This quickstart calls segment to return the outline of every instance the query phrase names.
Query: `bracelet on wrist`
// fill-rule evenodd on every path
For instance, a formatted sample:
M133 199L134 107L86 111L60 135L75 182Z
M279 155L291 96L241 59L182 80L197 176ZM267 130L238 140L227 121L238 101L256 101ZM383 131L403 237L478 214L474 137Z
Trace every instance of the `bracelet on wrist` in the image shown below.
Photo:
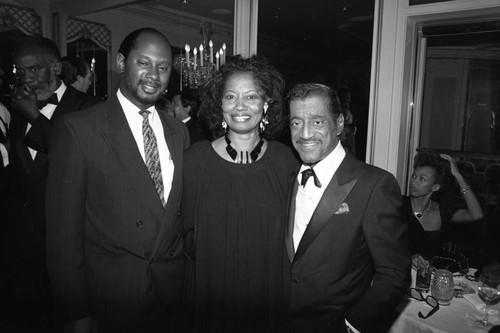
M470 185L469 185L462 187L460 190L461 194L463 195L467 193L471 188Z

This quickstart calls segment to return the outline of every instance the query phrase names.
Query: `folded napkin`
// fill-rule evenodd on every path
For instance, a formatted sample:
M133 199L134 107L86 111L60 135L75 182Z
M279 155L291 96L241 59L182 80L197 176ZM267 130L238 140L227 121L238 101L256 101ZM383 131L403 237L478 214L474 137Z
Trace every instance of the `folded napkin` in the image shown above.
M464 297L463 298L467 300L470 303L478 310L484 312L485 310L486 305L485 304L480 298L477 294L467 294L462 296ZM490 308L488 312L490 316L491 315L495 315L498 314L498 310L497 310Z

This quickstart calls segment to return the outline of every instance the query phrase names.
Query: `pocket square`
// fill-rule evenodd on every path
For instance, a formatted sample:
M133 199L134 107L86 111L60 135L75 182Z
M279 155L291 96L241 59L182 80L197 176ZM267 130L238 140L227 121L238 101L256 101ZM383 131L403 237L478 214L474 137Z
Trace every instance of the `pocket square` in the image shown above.
M350 210L349 211L349 207L347 203L343 202L340 206L339 209L333 214L348 214Z

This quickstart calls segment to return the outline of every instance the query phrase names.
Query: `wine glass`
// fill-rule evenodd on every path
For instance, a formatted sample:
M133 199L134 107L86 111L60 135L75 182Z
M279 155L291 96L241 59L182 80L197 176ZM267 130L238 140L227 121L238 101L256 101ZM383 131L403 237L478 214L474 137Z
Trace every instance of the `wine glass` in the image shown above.
M480 327L485 328L489 328L493 326L488 320L488 317L490 305L493 301L500 297L500 289L499 291L500 283L500 275L492 273L484 273L480 275L478 282L478 293L480 297L486 304L485 311L485 317L481 320L476 320L476 322Z

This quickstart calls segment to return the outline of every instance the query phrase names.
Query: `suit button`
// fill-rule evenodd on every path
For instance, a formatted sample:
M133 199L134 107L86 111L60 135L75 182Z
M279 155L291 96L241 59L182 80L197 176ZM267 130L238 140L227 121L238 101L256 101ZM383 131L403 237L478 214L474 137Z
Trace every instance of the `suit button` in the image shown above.
M142 227L143 225L143 221L139 220L136 222L136 226L138 227Z
M301 282L300 281L298 278L293 278L292 282L293 280L293 283L297 284Z

